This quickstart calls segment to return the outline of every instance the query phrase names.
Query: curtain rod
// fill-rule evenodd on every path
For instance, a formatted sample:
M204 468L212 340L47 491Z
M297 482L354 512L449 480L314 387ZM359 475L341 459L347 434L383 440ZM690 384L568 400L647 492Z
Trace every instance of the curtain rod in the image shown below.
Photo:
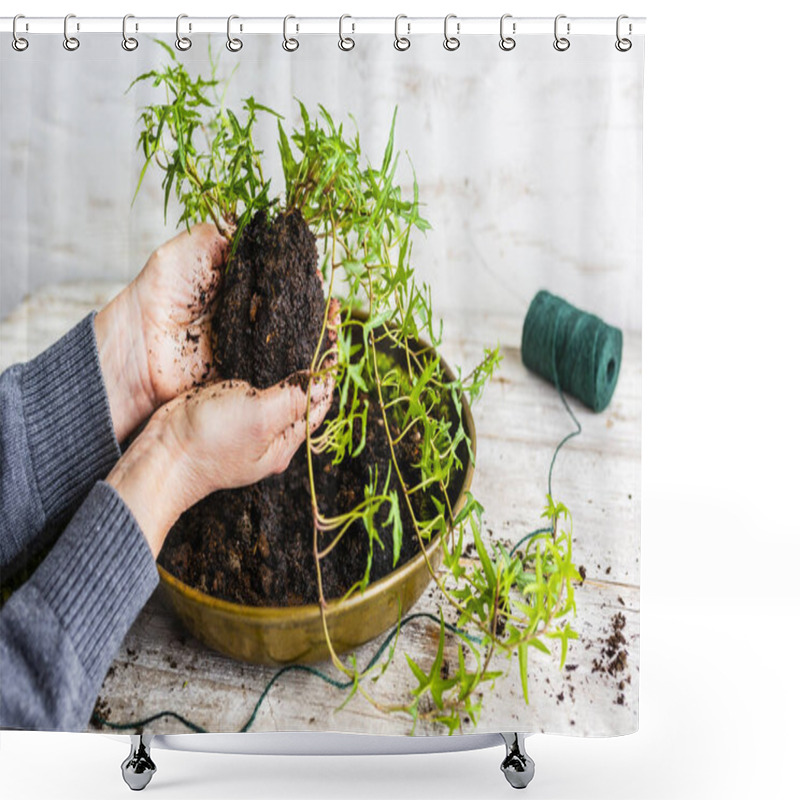
M445 17L365 17L345 15L341 20L337 17L291 16L289 17L234 17L231 21L231 31L236 34L270 34L283 35L286 30L291 35L341 34L347 35L380 34L411 36L421 34L444 34ZM20 16L17 21L17 35L65 34L65 24L69 34L122 33L123 17L84 17L69 14L68 22L62 17ZM616 17L571 17L559 14L558 27L560 35L616 35L618 22ZM450 15L447 35L463 36L492 34L499 35L501 17L461 17ZM505 15L504 34L514 36L545 34L553 36L555 21L554 17L517 17ZM141 17L129 16L126 23L127 35L142 34L175 34L178 21L173 17ZM208 17L181 15L180 30L182 35L203 34L228 34L228 17ZM621 22L621 34L626 36L643 34L646 20L642 17L625 17ZM14 21L13 17L1 17L0 32L12 33Z

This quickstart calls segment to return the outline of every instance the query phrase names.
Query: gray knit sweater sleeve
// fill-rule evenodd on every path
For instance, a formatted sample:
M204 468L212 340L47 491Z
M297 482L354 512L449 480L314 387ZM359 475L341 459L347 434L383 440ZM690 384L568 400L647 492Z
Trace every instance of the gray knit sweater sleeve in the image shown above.
M34 575L0 609L0 727L48 730L85 730L104 677L126 633L157 584L156 564L137 522L113 488L97 479L105 476L119 455L99 363L91 315L43 354L27 364L13 367L0 376L0 569L32 542L44 526L78 509Z
M11 367L0 376L0 569L6 566L32 544L47 525L66 520L97 480L105 477L120 455L101 372L94 328L94 317L92 313L43 353L29 362Z
M138 524L115 490L103 481L97 483L32 578L13 594L0 613L0 727L45 730L85 731L103 680L127 632L159 581L155 562Z

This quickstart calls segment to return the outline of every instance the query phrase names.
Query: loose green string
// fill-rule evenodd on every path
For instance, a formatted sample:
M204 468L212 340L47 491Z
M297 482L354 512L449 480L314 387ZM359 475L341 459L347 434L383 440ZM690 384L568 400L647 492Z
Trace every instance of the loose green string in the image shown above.
M552 374L553 382L563 405L576 427L561 439L555 448L551 458L548 473L548 493L552 498L552 476L557 457L562 447L570 440L582 433L582 427L568 403L561 386L557 361L558 326L562 323L563 318L559 315L554 322L556 329L551 339ZM354 683L353 679L338 681L317 668L305 665L293 664L281 668L269 680L258 699L248 719L238 732L243 733L248 731L254 723L263 702L274 685L282 676L291 672L302 672L315 676L327 684L341 690L352 688ZM208 733L206 729L173 711L165 710L144 719L126 723L112 723L96 712L91 716L94 723L116 730L142 729L147 725L162 718L173 718L191 730L198 733ZM374 666L391 642L409 622L423 618L440 625L442 620L428 612L418 612L409 615L399 621L397 628L390 634L386 636L368 663L366 672ZM536 530L523 536L510 551L510 556L527 541L541 535L552 535L554 531L553 525ZM481 639L452 624L444 622L445 627L451 632L467 638L474 643L479 643Z
M263 702L274 685L283 675L292 672L303 672L319 678L324 682L340 690L351 688L354 683L353 679L338 681L317 668L299 664L292 664L281 668L268 682L258 699L248 719L238 732L247 732L254 723ZM165 710L141 720L127 723L112 723L96 712L92 715L92 721L115 730L139 729L157 720L164 718L173 718L196 733L208 733L206 729L173 711ZM400 621L392 633L387 635L368 663L366 671L372 668L380 658L392 640L406 624L420 618L427 618L438 625L442 623L439 618L427 612L419 612L407 616ZM467 633L453 624L444 622L445 627L451 632L460 634L474 643L479 643L481 638Z
M553 382L563 405L569 416L575 425L575 429L571 431L560 440L555 449L551 458L548 473L548 494L552 499L552 480L555 463L561 448L571 439L581 434L582 427L567 401L560 382L557 358L558 327L562 322L562 317L558 315L553 323L556 329L551 339L551 358ZM529 540L542 535L554 535L555 519L552 525L537 529L521 538L510 551L510 555L514 554L519 547Z

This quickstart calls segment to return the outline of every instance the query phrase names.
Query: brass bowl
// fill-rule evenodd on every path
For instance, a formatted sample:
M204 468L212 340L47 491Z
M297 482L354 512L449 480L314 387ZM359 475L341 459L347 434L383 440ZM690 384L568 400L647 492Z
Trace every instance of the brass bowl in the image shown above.
M280 607L248 606L216 598L187 585L170 574L159 563L158 568L162 584L177 614L192 634L211 648L236 659L273 666L295 663L310 663L326 660L329 656L318 605ZM423 553L419 552L396 570L346 599L329 600L326 617L331 642L337 653L347 652L371 640L393 626L417 601L431 580ZM454 516L462 509L473 475L473 465L465 446L460 456L463 466L450 493ZM475 428L469 405L462 395L462 417L475 453ZM437 536L426 547L427 556L435 570L441 563L441 537ZM456 378L442 358L442 367L448 381ZM451 413L456 413L451 400L447 398Z

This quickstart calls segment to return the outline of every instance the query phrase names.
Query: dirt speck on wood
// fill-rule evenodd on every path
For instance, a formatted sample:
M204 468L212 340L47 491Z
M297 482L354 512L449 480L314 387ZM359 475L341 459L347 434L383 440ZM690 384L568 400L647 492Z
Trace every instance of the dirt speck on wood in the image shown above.
M615 700L616 704L623 705L625 701L623 689L632 682L628 670L628 659L627 640L623 632L627 621L625 616L622 612L618 612L611 618L611 630L608 636L600 640L600 655L593 660L592 673L603 673L614 679L615 685L619 692Z

